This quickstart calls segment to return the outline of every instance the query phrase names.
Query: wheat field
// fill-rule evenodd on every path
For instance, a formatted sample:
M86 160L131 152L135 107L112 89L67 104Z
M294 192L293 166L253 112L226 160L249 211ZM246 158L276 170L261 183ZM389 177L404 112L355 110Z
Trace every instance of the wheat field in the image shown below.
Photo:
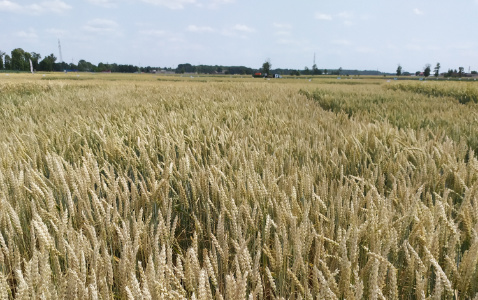
M387 82L382 79L291 79L269 80L235 77L187 77L139 75L11 74L0 79L0 299L478 299L478 127L477 84L461 82Z

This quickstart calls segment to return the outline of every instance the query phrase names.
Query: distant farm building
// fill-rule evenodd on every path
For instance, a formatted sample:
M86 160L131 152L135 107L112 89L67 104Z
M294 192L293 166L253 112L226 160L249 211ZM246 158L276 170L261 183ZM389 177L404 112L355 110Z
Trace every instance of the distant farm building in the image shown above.
M267 73L263 73L257 72L255 74L254 72L252 76L255 78L262 78L260 77L269 78L281 78L283 77L279 74L274 74L268 75Z

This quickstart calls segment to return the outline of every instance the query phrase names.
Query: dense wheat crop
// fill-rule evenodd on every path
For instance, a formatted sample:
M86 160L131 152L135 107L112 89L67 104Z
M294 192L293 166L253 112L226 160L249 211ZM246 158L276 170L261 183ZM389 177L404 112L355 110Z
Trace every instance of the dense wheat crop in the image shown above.
M463 88L462 83L447 83L443 93L429 94L405 83L359 80L255 80L243 78L194 78L110 75L69 75L11 76L0 80L0 298L37 299L180 299L374 299L477 298L478 291L478 175L477 144L478 106L472 102L461 104L451 91Z

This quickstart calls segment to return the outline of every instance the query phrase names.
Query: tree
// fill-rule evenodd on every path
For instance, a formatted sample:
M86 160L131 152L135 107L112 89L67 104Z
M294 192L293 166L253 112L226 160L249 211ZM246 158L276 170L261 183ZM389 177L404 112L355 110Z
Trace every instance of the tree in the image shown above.
M194 73L196 71L195 68L195 67L188 63L184 63L186 64L178 64L177 68L176 69L176 73L182 73L180 74L187 73Z
M431 70L431 66L432 65L428 64L426 66L425 64L424 75L425 77L429 77L430 75Z
M101 62L97 64L96 71L99 72L103 72L108 70L108 66L105 64Z
M72 62L73 63L68 64L68 65L67 69L70 70L78 70L78 66L76 65ZM92 69L89 70L92 71Z
M453 77L454 73L452 69L448 69L448 72L443 76L448 77Z
M337 70L337 75L339 75L340 76L342 71L342 67L339 67L338 72Z
M54 70L54 65L57 58L53 55L55 54L51 54L48 56L43 58L43 59L39 64L39 70L46 71L50 71L50 72Z
M82 59L80 60L79 60L77 68L78 68L78 71L86 72L87 71L92 71L94 69L94 65L93 64ZM75 68L71 68L69 69L73 69ZM72 67L74 67L73 65Z
M459 67L458 76L461 78L463 76L464 72L464 67Z
M0 50L0 70L2 70L4 68L3 57L5 54L6 53Z
M305 65L304 72L303 71L304 75L310 75L311 74L310 69L306 66Z
M313 76L314 75L321 75L322 73L322 71L318 69L316 64L315 63L312 67Z
M272 66L270 60L271 59L267 59L263 64L262 67L262 73L266 76L270 74L271 66Z
M36 69L34 70L38 69L40 58L41 60L41 55L37 53L33 52L31 52L31 56L33 68Z
M438 61L434 69L435 73L435 75L434 73L435 77L438 77L439 75L439 71L441 67L440 63Z
M26 70L25 65L25 51L21 48L17 48L11 51L11 69L13 70L17 70L21 71Z
M23 70L26 71L30 71L30 60L32 59L32 55L28 52L25 51L24 53L23 60ZM33 66L33 61L32 64Z
M64 61L62 61L58 63L54 63L54 71L66 71L68 69L69 65L69 64Z
M7 70L11 70L11 58L10 56L6 54L5 56L4 63L4 68Z
M399 64L397 68L396 73L397 76L401 76L402 74L402 66Z

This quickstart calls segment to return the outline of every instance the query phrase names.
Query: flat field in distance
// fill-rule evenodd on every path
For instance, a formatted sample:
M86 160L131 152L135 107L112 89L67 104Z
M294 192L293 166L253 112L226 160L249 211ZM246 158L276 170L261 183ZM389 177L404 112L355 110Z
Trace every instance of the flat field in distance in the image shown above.
M160 76L144 74L0 74L0 298L87 299L404 299L470 299L478 295L478 82L390 81L364 77L348 79L302 77L265 80L242 76Z

